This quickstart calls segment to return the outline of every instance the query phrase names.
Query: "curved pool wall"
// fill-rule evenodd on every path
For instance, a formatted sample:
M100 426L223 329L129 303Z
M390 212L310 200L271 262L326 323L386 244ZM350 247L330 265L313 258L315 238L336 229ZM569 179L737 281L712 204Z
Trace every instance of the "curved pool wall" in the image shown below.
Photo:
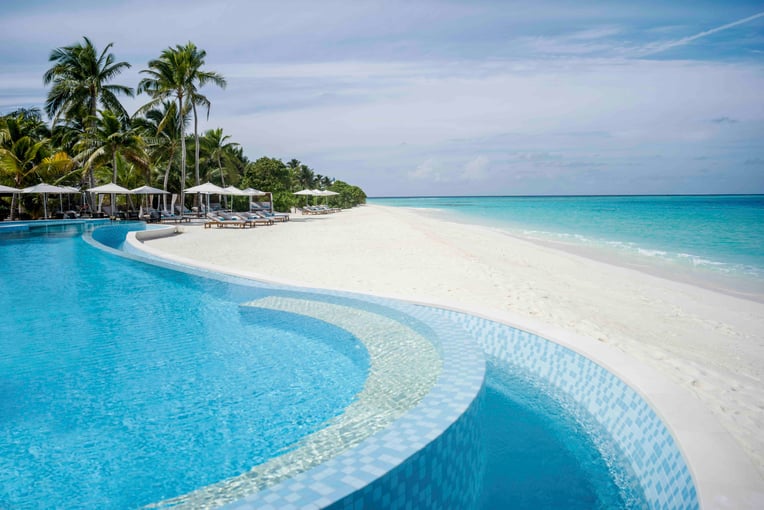
M516 371L527 376L531 381L540 381L544 391L563 404L565 410L581 423L589 425L593 423L607 434L611 442L618 450L618 457L629 462L627 468L633 473L650 508L699 508L698 497L691 473L674 438L652 408L636 391L603 367L565 347L528 332L486 319L450 310L438 309L438 313L464 328L489 357L503 362Z
M385 429L319 466L225 506L230 509L269 508L407 508L470 508L478 499L482 472L480 422L486 356L501 360L520 371L541 380L578 420L585 423L595 422L606 431L635 475L650 508L692 509L701 507L692 475L673 436L648 403L633 389L600 365L565 347L536 335L498 322L457 311L335 291L310 290L322 299L343 298L396 310L428 325L434 333L432 340L443 360L443 371L435 386L419 405ZM148 262L217 278L234 278L164 258L157 252L142 245L135 234L129 234L125 249L134 256L140 255ZM270 288L294 290L292 286L264 284Z

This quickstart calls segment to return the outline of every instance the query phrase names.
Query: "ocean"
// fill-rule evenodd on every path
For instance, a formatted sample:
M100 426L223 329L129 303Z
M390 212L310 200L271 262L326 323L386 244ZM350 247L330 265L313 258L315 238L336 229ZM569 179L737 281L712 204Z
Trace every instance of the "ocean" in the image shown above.
M389 206L414 208L449 220L486 226L502 230L511 235L653 274L764 302L764 195L682 195L678 196L511 196L371 198L368 203Z

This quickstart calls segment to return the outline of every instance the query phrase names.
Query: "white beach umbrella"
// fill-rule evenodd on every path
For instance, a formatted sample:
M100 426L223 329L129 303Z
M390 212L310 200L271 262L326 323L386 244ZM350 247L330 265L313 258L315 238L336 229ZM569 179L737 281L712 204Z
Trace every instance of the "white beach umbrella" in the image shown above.
M307 197L310 196L316 196L316 191L318 191L319 190L304 189L297 192L292 193L300 196L305 196L305 202L306 206L308 201Z
M162 189L157 188L146 185L139 187L130 190L131 194L142 195L168 194L170 193ZM142 209L142 203L140 208ZM142 215L142 210L140 214Z
M39 184L25 188L20 192L27 194L43 194L44 210L44 217L47 218L47 194L57 194L70 193L70 191L66 188L44 183L39 183Z
M149 186L140 186L142 187L135 188L129 191L133 194L143 194L147 195L154 194L170 194L167 191L157 188Z
M114 183L109 183L104 185L91 188L87 190L88 192L102 194L131 194L130 190Z
M91 188L87 191L92 193L101 194L111 194L111 199L112 215L116 214L115 213L115 203L114 196L117 194L123 194L127 195L132 194L130 190L114 183L109 183L104 185ZM100 212L101 207L101 203L99 200L99 206L98 208Z
M20 193L21 191L22 190L12 187L8 186L0 185L0 194L13 194L14 196L12 200L11 209L11 215L12 217L13 209L13 203L15 200L15 193ZM20 200L19 202L19 210L20 208Z
M249 194L243 190L239 189L234 186L231 185L224 188L223 189L225 193L225 194L233 196L248 196Z
M242 190L232 185L223 188L226 195L228 195L232 197L237 196L249 196L249 194ZM231 209L233 209L233 199L232 201Z
M250 196L250 202L249 207L250 211L252 203L251 197L258 196L271 195L271 201L270 199L271 206L270 210L273 211L272 196L271 192L263 191L256 189L250 187L243 190L246 194Z
M198 193L207 195L207 211L209 212L210 208L209 199L209 194L216 194L221 195L226 194L225 189L210 182L209 182L203 184L189 188L184 191L187 193Z
M318 191L317 196L321 196L326 197L339 195L339 193L333 191L327 190L315 190ZM325 199L325 203L327 202Z
M56 193L54 194L69 192L67 188L65 188L45 183L39 183L39 184L25 188L20 192L25 193L32 193L47 194Z
M81 190L72 186L62 186L60 187L66 191L62 192L68 195L73 194L79 194ZM60 204L63 205L63 199L60 193L59 196ZM69 203L69 208L71 208L71 204ZM69 201L70 203L69 199L68 197L68 203ZM63 207L60 208L63 210Z
M192 187L186 189L185 192L190 193L215 194L225 194L224 188L216 185L210 182L206 183Z

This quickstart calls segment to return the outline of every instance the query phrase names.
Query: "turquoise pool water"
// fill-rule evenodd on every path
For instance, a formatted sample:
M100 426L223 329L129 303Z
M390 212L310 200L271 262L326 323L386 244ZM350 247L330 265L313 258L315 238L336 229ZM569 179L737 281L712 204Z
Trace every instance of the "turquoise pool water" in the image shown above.
M352 403L368 376L369 354L348 331L303 315L241 307L242 303L280 293L266 285L239 285L148 265L99 250L80 239L82 227L39 228L27 233L0 233L0 262L13 277L1 280L0 310L13 310L0 324L0 508L76 507L81 508L133 508L171 498L236 475L269 458L289 450L302 437L318 429ZM484 496L475 508L638 508L644 505L615 454L599 450L608 441L575 421L538 388L494 365L488 374L485 404L480 415L486 468L479 490ZM92 237L113 247L119 247L127 229L142 229L141 225L99 228Z
M540 382L508 368L500 361L491 358L486 375L486 398L483 422L486 458L486 467L480 510L488 510L509 508L516 509L564 508L568 510L581 510L638 509L646 506L644 497L633 475L601 431L594 431L595 425L574 420L561 404L539 388ZM594 445L594 438L599 438L600 444Z
M0 236L0 261L5 273L0 286L0 433L0 508L133 508L182 494L243 472L282 452L347 407L364 385L368 369L368 353L348 332L324 322L284 312L242 310L238 304L265 295L263 289L234 285L167 270L114 256L84 243L76 228L45 229Z

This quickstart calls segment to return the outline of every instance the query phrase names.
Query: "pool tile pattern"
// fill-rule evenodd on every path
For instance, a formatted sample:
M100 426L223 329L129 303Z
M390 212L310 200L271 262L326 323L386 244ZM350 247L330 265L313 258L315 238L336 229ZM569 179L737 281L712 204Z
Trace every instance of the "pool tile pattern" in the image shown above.
M482 457L478 415L482 401L481 394L485 372L485 362L482 354L462 329L434 314L431 309L370 299L365 303L407 313L409 317L427 324L432 334L428 337L436 346L442 358L442 369L436 384L420 403L388 427L328 461L279 484L248 496L224 507L228 509L349 508L469 508L479 497L479 482L482 475Z
M483 393L456 384L444 392L440 382L423 402L435 409L415 409L396 422L391 428L377 434L359 446L318 467L295 478L296 491L290 481L231 505L226 508L316 508L341 509L376 508L403 509L470 508L479 500L480 480L483 467L478 417ZM455 336L466 336L488 356L499 360L544 382L544 390L565 404L566 409L584 423L595 422L607 432L623 457L627 459L650 508L663 509L698 509L699 505L692 477L671 434L648 404L632 389L604 368L564 347L527 332L499 323L454 311L426 308L426 314L401 305L404 310L426 321L438 316L447 320L446 332L440 339L440 347ZM474 397L464 413L458 414L452 424L444 429L437 408L450 405L452 391Z
M545 389L557 399L566 404L566 409L582 422L595 422L606 431L621 453L630 463L630 467L639 482L650 508L691 509L699 508L696 490L689 470L673 437L658 416L641 396L617 377L596 363L562 346L527 332L492 321L453 311L439 310L440 314L459 324L470 333L487 355L506 362L513 368L527 373L544 382Z
M305 295L311 299L350 300L360 304L399 311L403 316L413 317L432 328L428 336L443 359L443 370L435 386L419 405L394 422L390 427L370 437L357 446L312 469L274 486L227 505L228 509L256 509L469 508L478 502L482 469L479 414L485 370L485 356L499 360L544 382L544 387L583 423L595 422L606 431L630 465L650 507L658 509L698 509L699 502L691 474L672 435L644 399L616 376L594 362L562 346L530 333L496 322L459 312L340 292L315 290ZM252 283L270 289L295 293L300 291L288 286ZM234 280L238 278L191 269L206 276Z

